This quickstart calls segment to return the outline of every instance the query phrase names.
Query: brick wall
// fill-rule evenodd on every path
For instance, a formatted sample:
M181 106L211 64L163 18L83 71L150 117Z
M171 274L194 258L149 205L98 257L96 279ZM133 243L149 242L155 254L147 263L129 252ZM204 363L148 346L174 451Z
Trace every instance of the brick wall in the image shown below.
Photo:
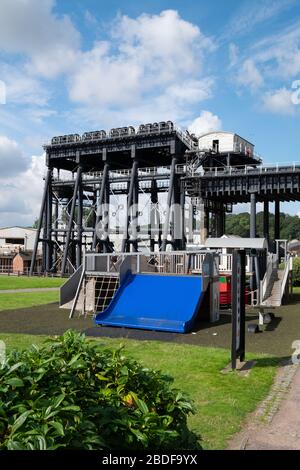
M14 258L13 261L13 272L23 272L24 268L24 262L22 258L18 253Z

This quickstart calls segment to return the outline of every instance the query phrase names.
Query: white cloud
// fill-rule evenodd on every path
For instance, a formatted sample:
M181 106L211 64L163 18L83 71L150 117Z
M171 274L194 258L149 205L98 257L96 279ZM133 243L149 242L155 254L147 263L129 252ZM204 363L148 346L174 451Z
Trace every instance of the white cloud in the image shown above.
M27 168L27 162L24 156L22 151L18 145L15 141L10 139L5 136L0 136L0 179L2 179L12 175L17 175L23 171Z
M189 132L194 134L197 136L213 131L221 130L222 126L222 123L219 117L215 115L209 111L203 110L200 115L200 116L195 119L188 127Z
M247 1L242 3L242 5L234 15L229 23L223 38L232 37L238 35L243 35L248 33L253 30L256 26L269 20L275 17L295 4L297 0L254 0L250 2Z
M239 56L239 49L237 45L233 43L230 43L229 46L229 59L230 67L231 67L235 66L238 62Z
M80 35L73 25L69 17L65 16L60 17L53 11L55 4L55 0L1 0L0 31L0 48L6 52L18 54L24 54L29 58L28 69L33 73L39 74L46 77L53 77L64 71L68 70L70 66L75 60L80 41Z
M292 115L295 113L295 107L292 102L292 91L285 88L282 88L277 90L268 92L263 96L263 108L268 111L279 114Z
M238 72L237 78L236 79L238 84L248 87L252 90L254 90L262 86L264 82L263 76L260 72L252 59L248 59L244 61L244 62Z
M198 27L182 19L176 11L166 10L157 15L148 15L144 14L135 19L124 16L119 17L114 24L109 41L97 42L91 50L80 54L76 68L69 76L69 90L71 100L82 105L92 107L99 106L98 117L100 112L100 106L105 107L107 115L117 107L119 111L125 115L132 112L137 116L137 109L142 110L149 105L156 106L157 119L164 113L165 99L178 100L177 108L193 104L201 101L210 97L214 78L202 76L204 55L214 50L214 45L211 39L203 35ZM172 108L173 104L169 100L169 107ZM144 119L141 114L138 119ZM173 117L170 112L168 118ZM92 112L91 107L87 112Z
M16 67L8 64L0 63L0 76L6 86L6 104L14 104L21 105L26 104L41 106L45 106L49 99L50 94L47 88L41 84L39 80L27 74L26 70L22 70L22 67Z
M42 179L45 171L45 161L44 156L31 156L27 170L20 174L18 180L11 176L5 179L5 184L1 185L0 200L0 226L17 225L32 225L32 224L39 213L42 193L43 189Z
M236 62L232 70L233 81L239 86L249 87L250 91L257 93L257 101L262 101L264 110L274 113L285 114L295 114L296 110L292 103L291 95L293 91L292 86L293 80L298 79L300 75L300 22L296 21L295 23L276 34L268 36L252 45L245 53L243 58Z
M257 66L263 67L264 71L264 75L268 80L281 79L292 79L293 77L297 78L300 73L300 22L296 21L293 25L281 30L279 34L268 36L254 44L248 53Z

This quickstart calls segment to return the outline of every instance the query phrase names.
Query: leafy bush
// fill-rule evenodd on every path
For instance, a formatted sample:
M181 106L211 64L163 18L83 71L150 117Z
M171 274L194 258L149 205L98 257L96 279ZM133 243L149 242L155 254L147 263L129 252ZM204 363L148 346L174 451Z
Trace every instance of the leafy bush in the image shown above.
M187 415L193 411L193 405L181 392L171 387L172 379L156 371L148 369L135 362L124 357L121 349L113 351L105 350L85 339L84 335L68 330L63 336L49 340L40 348L33 346L28 350L11 352L0 369L0 449L56 449L60 448L73 449L162 449L189 448L195 444L195 438L187 427Z
M300 286L300 258L296 257L297 258L293 258L293 285L296 286Z

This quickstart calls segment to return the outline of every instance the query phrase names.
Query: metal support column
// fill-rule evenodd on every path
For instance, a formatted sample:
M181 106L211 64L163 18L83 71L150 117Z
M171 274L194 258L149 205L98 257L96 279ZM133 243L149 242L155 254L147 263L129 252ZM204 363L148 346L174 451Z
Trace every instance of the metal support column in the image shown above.
M256 238L256 192L255 194L254 192L250 194L250 206L251 204L250 213L250 238ZM251 290L255 290L255 266L254 259L252 256L250 259L250 269L251 273L250 278L250 286Z
M46 262L45 266L46 272L50 272L52 268L53 264L53 255L52 232L52 173L51 173L48 185L47 198L46 224L46 258L45 262Z
M132 208L134 187L136 181L136 177L138 166L138 162L136 158L135 157L135 148L133 148L132 151L133 162L131 172L130 182L127 200L127 210L123 236L121 250L123 252L127 251L128 246L128 240L129 236L128 231L130 220L130 213Z
M171 226L172 244L174 250L178 250L181 249L183 232L183 228L184 222L182 219L183 212L182 209L182 204L180 188L178 177L179 176L175 175L174 184L174 188L172 198L172 205L171 218L172 222Z
M132 240L132 251L137 252L138 250L138 243L137 239L138 235L138 218L139 214L138 210L139 192L139 188L138 175L136 174L133 193L133 203L131 224Z
M156 241L155 238L157 234L159 239L160 237L159 238L160 230L160 223L159 212L157 207L158 201L157 184L155 179L151 179L151 190L150 211L149 230L148 230L150 241L150 251L153 252L155 251L155 245Z
M96 217L95 232L94 230L93 245L92 247L94 251L95 250L99 239L97 232L100 227L100 223L103 217L103 205L104 203L105 193L107 185L107 181L109 177L109 165L107 161L106 161L104 165L102 178L100 192L99 197L97 201ZM103 150L104 155L103 158L106 158L106 149Z
M275 202L275 212L274 235L274 239L276 240L280 239L280 202L281 201L277 200Z
M182 189L180 195L181 218L181 245L179 248L183 250L187 249L186 248L186 244L187 240L186 235L185 213L185 193L184 189Z
M195 226L195 219L194 210L195 206L191 203L190 202L189 208L189 212L188 227L188 231L189 231L188 235L188 239L189 243L193 243L193 234Z
M171 210L172 199L174 188L175 177L176 171L176 166L178 159L176 155L174 155L172 159L170 173L169 186L166 211L164 226L163 231L163 236L162 247L161 251L166 251L167 242L168 242L167 238L169 233L170 218Z
M250 211L250 238L256 238L256 193L251 193L250 196L250 202L251 206Z
M82 263L82 234L83 228L82 224L83 220L83 198L82 181L82 177L80 177L80 179L78 189L78 194L77 225L77 230L76 251L76 269L78 269Z
M205 208L205 203L203 199L202 198L199 205L200 221L200 243L204 245L208 236L208 232L209 228L208 226L209 222L209 214L208 209Z
M109 172L110 171L108 171L105 183L104 198L104 208L102 216L102 221L103 233L102 238L103 252L106 253L110 252L110 246L109 233L108 235L109 229L109 213L110 193Z
M48 203L47 205L48 197L48 192L49 186L47 189L46 199L43 217L43 225L42 244L42 272L45 273L46 271L47 260L48 254L47 233L47 219Z
M269 201L264 201L263 220L263 235L267 240L269 243Z
M46 200L48 189L48 185L51 178L52 170L49 166L45 180L44 192L43 194L41 207L40 212L37 229L34 247L32 257L30 269L30 275L32 276L34 272L36 261L38 246L40 239L40 234L42 226L45 207Z
M53 271L55 272L57 271L57 267L58 253L57 254L58 248L58 227L59 207L58 200L59 199L55 198L54 203L54 230L55 230L54 234L53 253Z
M64 252L63 256L62 263L61 273L65 275L70 245L70 242L72 234L72 229L74 217L76 202L78 191L79 185L81 181L82 168L80 164L77 170L77 174L75 182L72 202L71 207L70 214L67 231L66 240L64 248Z

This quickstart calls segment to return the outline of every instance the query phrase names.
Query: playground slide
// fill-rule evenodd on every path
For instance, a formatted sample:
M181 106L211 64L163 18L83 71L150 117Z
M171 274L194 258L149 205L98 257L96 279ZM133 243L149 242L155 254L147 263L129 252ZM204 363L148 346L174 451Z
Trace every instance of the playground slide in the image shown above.
M128 273L109 305L103 312L96 314L95 323L102 325L155 330L182 333L188 332L191 328L195 319L204 296L203 285L201 276L182 276L139 274L134 274Z

